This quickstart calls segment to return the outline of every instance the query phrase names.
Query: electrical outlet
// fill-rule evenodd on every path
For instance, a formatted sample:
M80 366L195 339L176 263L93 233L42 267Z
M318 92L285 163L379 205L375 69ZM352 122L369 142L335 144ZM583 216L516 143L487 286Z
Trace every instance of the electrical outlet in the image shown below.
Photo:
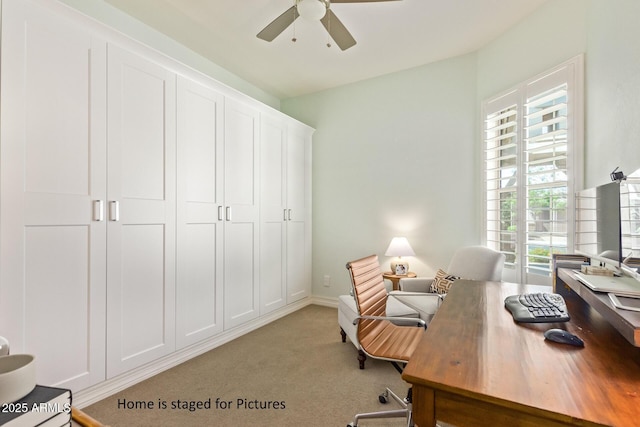
M331 285L331 276L329 275L324 275L324 286L326 287L330 287Z

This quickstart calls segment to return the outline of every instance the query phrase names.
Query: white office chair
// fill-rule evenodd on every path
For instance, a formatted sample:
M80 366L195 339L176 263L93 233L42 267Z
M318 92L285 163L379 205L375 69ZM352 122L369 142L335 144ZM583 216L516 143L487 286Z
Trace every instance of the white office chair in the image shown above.
M454 254L447 268L445 280L459 278L470 280L487 281L501 281L505 258L504 254L483 246L469 246L458 249ZM437 279L433 277L419 277L415 278L404 278L399 281L399 290L389 293L401 302L419 312L421 318L428 323L435 314L442 301L446 295L446 291L433 292L432 287ZM429 294L431 298L425 298L425 293ZM421 298L415 298L416 293Z

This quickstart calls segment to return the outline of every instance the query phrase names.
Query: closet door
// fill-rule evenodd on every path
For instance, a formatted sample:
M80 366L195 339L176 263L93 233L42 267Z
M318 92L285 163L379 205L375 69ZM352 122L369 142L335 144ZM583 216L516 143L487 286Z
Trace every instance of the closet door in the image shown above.
M105 223L101 218L105 195L105 45L71 20L23 0L2 0L2 39L0 168L0 333L9 339L13 353L32 353L37 357L37 383L79 390L104 380L105 326Z
M175 346L175 75L162 67L139 56L109 44L108 49L108 180L107 214L108 226L107 244L108 252L107 279L107 377L113 376L172 352Z
M261 158L260 167L261 171L260 192L261 217L260 226L260 297L261 315L270 312L285 305L287 300L286 281L286 247L287 203L286 170L287 128L286 123L281 119L262 114L261 119L261 135L260 146Z
M177 199L177 308L176 318L177 346L181 348L214 335L223 330L223 263L223 223L222 219L223 201L223 125L224 101L222 96L215 90L184 78L178 78L177 174L178 178Z
M225 200L224 213L224 325L226 329L236 326L259 316L259 207L258 203L259 185L259 113L247 105L227 99L225 103L225 142L224 146L225 160L224 196Z
M310 295L311 291L311 133L294 125L288 131L287 152L287 253L286 263L287 273L287 303L295 302Z

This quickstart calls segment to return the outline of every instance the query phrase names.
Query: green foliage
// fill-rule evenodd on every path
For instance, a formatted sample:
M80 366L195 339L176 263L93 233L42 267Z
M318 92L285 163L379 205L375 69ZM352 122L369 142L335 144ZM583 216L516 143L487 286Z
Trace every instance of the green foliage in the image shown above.
M529 249L529 263L544 263L549 261L550 252L548 246L547 248L541 247L537 247Z

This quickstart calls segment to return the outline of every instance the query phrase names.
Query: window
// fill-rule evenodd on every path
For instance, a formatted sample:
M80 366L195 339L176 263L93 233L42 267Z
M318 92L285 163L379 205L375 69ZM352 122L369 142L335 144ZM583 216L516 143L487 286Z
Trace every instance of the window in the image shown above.
M626 180L622 182L620 187L621 197L621 225L622 253L624 257L631 257L640 260L640 170L629 175ZM633 261L634 265L639 261Z
M485 235L486 245L505 254L505 280L543 284L550 284L552 253L573 253L573 195L582 183L583 88L582 83L583 60L580 56L544 74L521 84L505 93L483 102L484 129Z

